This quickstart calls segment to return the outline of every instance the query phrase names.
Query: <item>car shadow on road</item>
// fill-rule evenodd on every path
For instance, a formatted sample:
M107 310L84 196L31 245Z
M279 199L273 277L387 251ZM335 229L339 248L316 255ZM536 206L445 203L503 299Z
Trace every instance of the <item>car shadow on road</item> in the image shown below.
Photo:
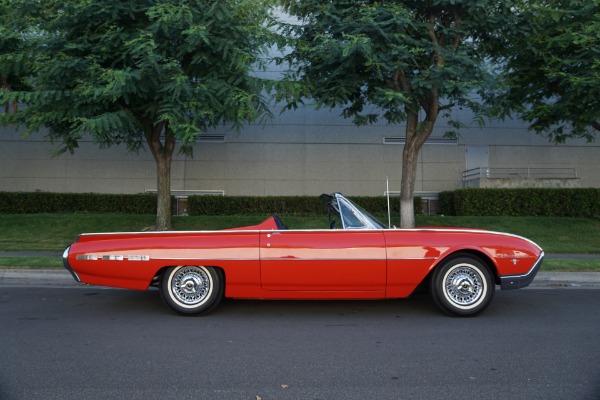
M256 317L260 316L269 317L301 317L369 315L391 317L395 318L414 317L419 315L428 316L443 315L437 309L427 293L418 293L406 299L374 300L266 300L224 299L214 311L202 317ZM108 313L158 315L179 315L168 308L163 304L157 290L139 291L116 289L92 288L85 288L79 296L71 297L73 306L80 309L85 308L91 313L101 314Z
M210 313L200 317L217 318L228 318L279 317L297 318L329 316L348 317L355 315L378 317L403 318L435 317L450 318L445 314L439 311L427 292L420 292L404 299L374 300L268 300L224 299L218 307ZM73 299L73 307L87 309L90 313L101 314L123 314L164 315L181 316L164 305L157 290L139 291L117 289L85 288L81 295ZM527 296L536 296L534 290L505 293L498 290L491 305L476 317L489 317L526 312L535 312L527 300ZM181 317L197 317L194 315Z

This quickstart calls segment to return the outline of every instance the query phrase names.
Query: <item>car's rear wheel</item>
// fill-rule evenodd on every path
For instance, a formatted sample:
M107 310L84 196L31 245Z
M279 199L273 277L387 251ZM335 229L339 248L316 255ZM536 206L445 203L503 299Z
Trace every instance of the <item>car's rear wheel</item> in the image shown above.
M197 266L178 266L169 268L163 273L160 285L160 292L163 302L169 307L175 311L182 314L206 314L215 308L219 303L223 296L223 288L224 288L222 275L219 270L211 267Z
M437 306L443 311L451 315L460 316L467 316L474 315L484 310L490 303L494 295L495 285L488 267L479 258L469 255L458 255L445 260L442 265L436 268L430 282L430 292Z

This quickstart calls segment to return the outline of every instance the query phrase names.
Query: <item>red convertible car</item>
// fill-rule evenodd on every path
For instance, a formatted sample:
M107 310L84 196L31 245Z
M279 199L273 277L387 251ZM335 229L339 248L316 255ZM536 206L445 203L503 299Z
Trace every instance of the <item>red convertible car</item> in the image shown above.
M447 314L463 316L473 315L485 309L492 300L496 284L503 289L517 289L529 285L540 267L544 254L541 248L530 240L514 235L475 229L438 228L390 229L356 204L339 193L321 196L327 203L330 229L314 230L289 230L276 215L257 225L216 231L81 234L64 252L64 265L78 282L96 285L145 290L152 286L158 287L164 303L177 312L184 314L204 314L214 309L223 297L254 299L387 299L408 297L422 284L427 284L437 306Z

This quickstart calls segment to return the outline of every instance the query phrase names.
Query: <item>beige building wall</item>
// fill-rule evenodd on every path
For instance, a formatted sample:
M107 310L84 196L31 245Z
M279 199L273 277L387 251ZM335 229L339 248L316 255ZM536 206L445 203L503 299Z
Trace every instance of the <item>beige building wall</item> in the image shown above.
M316 195L326 192L339 191L349 195L384 195L387 177L391 191L399 191L402 162L402 144L384 144L385 140L393 142L404 135L404 126L381 125L357 127L339 117L339 110L331 112L308 109L284 114L263 126L250 126L237 133L224 127L210 132L212 141L219 135L224 135L224 141L219 143L201 141L195 145L193 158L177 155L172 164L172 189L183 191L222 191L227 195ZM57 157L50 156L57 147L48 142L42 132L25 138L12 128L0 128L0 191L98 192L103 193L139 193L156 188L155 163L149 151L131 155L122 145L100 150L91 140L82 141L73 155L67 153ZM423 195L463 187L462 176L467 164L466 149L473 145L488 152L488 168L575 168L581 187L600 187L600 146L579 141L558 145L549 143L545 138L527 131L519 121L489 123L485 128L461 128L457 140L442 139L446 128L441 120L433 136L435 140L425 145L421 151L417 173L416 192Z

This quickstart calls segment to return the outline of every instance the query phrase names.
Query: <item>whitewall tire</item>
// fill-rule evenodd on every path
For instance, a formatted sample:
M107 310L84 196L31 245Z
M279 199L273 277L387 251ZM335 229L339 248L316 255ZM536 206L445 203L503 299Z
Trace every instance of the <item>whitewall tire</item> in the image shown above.
M213 310L220 302L223 296L223 291L224 287L222 273L217 269L212 267L196 266L177 266L166 269L163 274L160 285L160 292L162 300L168 307L181 314L205 314Z
M467 316L474 315L484 310L490 303L494 295L495 285L491 273L485 263L475 256L469 255L457 255L449 258L436 268L430 282L430 291L434 301L441 310L451 315L460 316Z

